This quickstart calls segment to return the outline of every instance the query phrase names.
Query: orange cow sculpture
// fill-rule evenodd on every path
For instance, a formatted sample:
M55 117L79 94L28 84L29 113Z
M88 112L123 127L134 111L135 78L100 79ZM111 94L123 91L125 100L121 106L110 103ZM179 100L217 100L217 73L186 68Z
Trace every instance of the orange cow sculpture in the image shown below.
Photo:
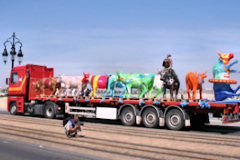
M202 85L204 82L204 78L208 77L207 76L207 72L203 73L199 73L195 72L196 73L191 72L187 73L186 78L186 84L188 96L188 99L191 99L190 92L191 89L193 93L193 95L192 99L195 100L196 98L196 92L198 88L200 91L200 99L202 99Z

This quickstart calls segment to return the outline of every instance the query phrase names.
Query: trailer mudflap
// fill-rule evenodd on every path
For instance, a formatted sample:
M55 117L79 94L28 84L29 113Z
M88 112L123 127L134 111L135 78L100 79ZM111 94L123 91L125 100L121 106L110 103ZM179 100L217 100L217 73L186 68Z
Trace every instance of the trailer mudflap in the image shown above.
M65 113L67 113L68 115L69 111L69 103L65 103Z
M185 122L185 127L190 127L191 126L190 119L186 119Z
M223 123L227 123L240 122L240 114L239 113L237 114L223 115L222 118Z
M223 123L227 123L240 122L240 118L239 105L235 105L234 108L233 108L231 113L230 114L230 109L224 109L224 116L223 114L222 119Z

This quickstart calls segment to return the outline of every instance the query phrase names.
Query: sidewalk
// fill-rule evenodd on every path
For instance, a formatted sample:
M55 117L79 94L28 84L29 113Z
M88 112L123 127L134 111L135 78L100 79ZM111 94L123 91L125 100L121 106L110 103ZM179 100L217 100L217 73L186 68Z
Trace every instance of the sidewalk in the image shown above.
M7 97L0 97L0 111L7 111Z

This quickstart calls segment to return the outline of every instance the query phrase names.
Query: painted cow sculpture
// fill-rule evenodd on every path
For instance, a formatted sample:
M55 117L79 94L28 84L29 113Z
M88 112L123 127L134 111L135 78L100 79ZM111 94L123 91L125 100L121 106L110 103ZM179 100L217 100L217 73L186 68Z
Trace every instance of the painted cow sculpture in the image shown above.
M195 100L196 98L196 91L199 90L200 95L200 99L202 99L202 85L204 82L204 78L208 77L207 76L207 72L203 73L199 73L195 72L196 73L191 72L187 73L186 78L186 84L188 96L188 99L191 99L190 92L191 89L193 94L192 99Z
M69 89L75 89L73 88L77 89L77 93L73 96L78 97L80 94L84 95L84 93L85 93L87 89L87 85L89 80L89 74L90 76L89 72L88 74L83 73L83 76L66 76L60 75L57 82L59 83L63 83L64 84L66 88L66 92L65 96L67 97L69 93Z
M180 82L177 75L176 74L174 70L170 68L171 69L168 69L165 73L161 72L160 71L161 76L162 74L164 75L160 78L162 79L164 83L163 88L164 95L163 96L165 99L166 95L166 90L169 89L170 93L170 98L173 99L173 93L175 90L175 98L177 99L178 92L180 87Z
M231 63L228 62L234 57L234 54L232 53L228 53L222 54L219 52L218 51L219 58L216 64L214 65L213 70L213 75L215 79L224 80L230 80L230 73L240 73L240 71L230 69L234 64L238 63L238 60L236 60ZM232 98L235 96L240 96L240 94L237 94L237 93L240 88L240 86L238 86L235 90L231 88L230 83L214 83L213 87L215 96L215 100L220 101L224 100L228 98ZM220 80L219 82L221 82Z
M156 94L154 97L154 99L155 97L156 99L161 92L163 97L165 93L164 93L163 89L164 83L161 79L162 79L161 76L161 74L156 74L158 75L155 75L153 87L153 89L149 91L149 98L152 98L152 93L155 89L157 93Z
M107 89L108 83L109 75L91 75L89 79L89 84L90 84L92 88L92 93L91 91L90 96L92 96L96 97L96 92L98 88L101 89Z
M50 96L54 95L56 92L58 87L59 90L60 88L60 86L58 82L57 83L58 78L52 77L50 78L43 78L36 82L33 82L34 87L35 85L35 90L37 93L40 89L40 96L45 96L45 89L49 89L51 92Z
M137 97L139 98L143 98L146 93L153 90L154 78L155 77L154 74L125 74L118 72L117 73L117 81L119 81L126 85L127 91L124 95L123 97L125 98L127 93L128 93L128 98L131 98L131 92L132 88L136 88L139 89L139 93Z
M90 96L92 96L96 97L96 93L97 89L105 89L107 90L104 95L104 97L111 96L109 97L113 97L115 96L116 88L121 88L123 89L120 95L120 97L122 96L126 89L125 85L116 81L116 75L91 75L89 79L89 84L90 84L92 88L92 93L91 91ZM110 92L111 90L111 94Z
M215 79L230 79L230 73L236 72L240 73L240 71L232 70L229 68L231 67L235 64L238 63L238 60L233 61L235 62L229 63L229 62L234 56L234 54L232 53L228 53L222 54L219 52L217 52L219 56L219 58L216 64L214 65L213 70L213 75Z

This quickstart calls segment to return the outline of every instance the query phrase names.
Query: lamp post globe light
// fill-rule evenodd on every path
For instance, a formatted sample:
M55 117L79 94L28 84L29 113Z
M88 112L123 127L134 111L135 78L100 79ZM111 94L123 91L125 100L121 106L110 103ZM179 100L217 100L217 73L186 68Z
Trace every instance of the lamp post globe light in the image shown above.
M4 49L3 53L2 54L4 63L6 64L8 56L7 48L7 44L11 44L12 47L11 48L10 54L12 63L12 69L14 66L14 64L16 53L17 55L19 64L21 64L23 56L22 50L21 47L22 49L22 44L20 40L16 37L15 32L13 32L13 35L6 40L3 44L5 48ZM16 52L15 48L16 44L19 44L20 46L20 48L18 54Z

